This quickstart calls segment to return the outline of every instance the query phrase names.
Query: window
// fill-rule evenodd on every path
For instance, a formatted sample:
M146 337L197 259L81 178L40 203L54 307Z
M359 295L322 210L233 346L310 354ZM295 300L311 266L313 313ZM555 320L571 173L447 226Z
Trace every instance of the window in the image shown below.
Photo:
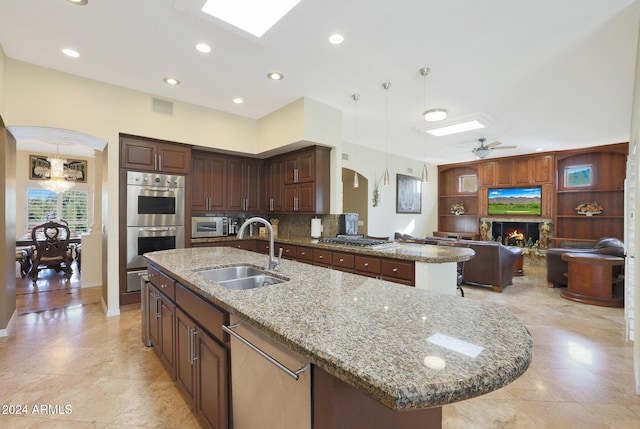
M73 189L57 195L50 191L38 188L28 188L27 193L27 230L31 230L35 226L51 219L60 218L68 222L70 230L77 233L88 232L89 191L83 190Z

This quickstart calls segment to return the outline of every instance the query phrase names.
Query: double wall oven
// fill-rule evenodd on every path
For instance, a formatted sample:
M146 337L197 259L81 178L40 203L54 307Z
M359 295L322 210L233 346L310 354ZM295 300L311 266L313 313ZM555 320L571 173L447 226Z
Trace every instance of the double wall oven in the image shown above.
M140 277L146 274L146 263L143 257L144 253L161 250L183 248L185 240L185 176L128 171L127 176L127 255L126 259L127 277L127 292L139 291L141 287Z

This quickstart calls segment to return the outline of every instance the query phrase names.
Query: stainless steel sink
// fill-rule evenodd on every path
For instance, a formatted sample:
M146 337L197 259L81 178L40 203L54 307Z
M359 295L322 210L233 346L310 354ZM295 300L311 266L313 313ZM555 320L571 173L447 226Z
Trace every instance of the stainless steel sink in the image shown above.
M226 267L200 271L199 274L206 279L213 281L229 289L241 290L245 290L281 283L289 280L276 277L268 274L263 270L250 266L240 265L236 266Z
M218 283L223 286L230 289L240 290L244 290L267 286L280 283L287 281L286 280L268 275L258 275L254 276L219 282Z
M199 274L209 280L219 283L225 281L238 279L253 276L267 274L263 270L250 266L241 265L237 266L233 266L200 271Z

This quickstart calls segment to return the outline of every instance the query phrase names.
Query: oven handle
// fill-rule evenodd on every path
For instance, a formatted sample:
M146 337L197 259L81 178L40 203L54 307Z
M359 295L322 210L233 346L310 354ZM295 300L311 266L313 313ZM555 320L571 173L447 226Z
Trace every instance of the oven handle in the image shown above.
M155 187L141 187L141 191L161 192L175 192L178 188Z
M174 227L145 227L137 229L140 231L155 232L159 232L172 231L177 229Z

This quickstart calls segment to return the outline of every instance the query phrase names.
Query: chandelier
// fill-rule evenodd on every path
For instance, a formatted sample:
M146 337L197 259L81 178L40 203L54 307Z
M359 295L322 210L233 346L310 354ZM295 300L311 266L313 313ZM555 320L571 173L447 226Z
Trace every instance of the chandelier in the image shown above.
M44 180L40 182L41 187L57 194L65 192L72 188L75 184L73 180L67 180L65 173L65 164L68 160L60 159L58 155L58 145L56 145L56 156L47 158L50 164L49 171L44 173L50 178L48 180Z

